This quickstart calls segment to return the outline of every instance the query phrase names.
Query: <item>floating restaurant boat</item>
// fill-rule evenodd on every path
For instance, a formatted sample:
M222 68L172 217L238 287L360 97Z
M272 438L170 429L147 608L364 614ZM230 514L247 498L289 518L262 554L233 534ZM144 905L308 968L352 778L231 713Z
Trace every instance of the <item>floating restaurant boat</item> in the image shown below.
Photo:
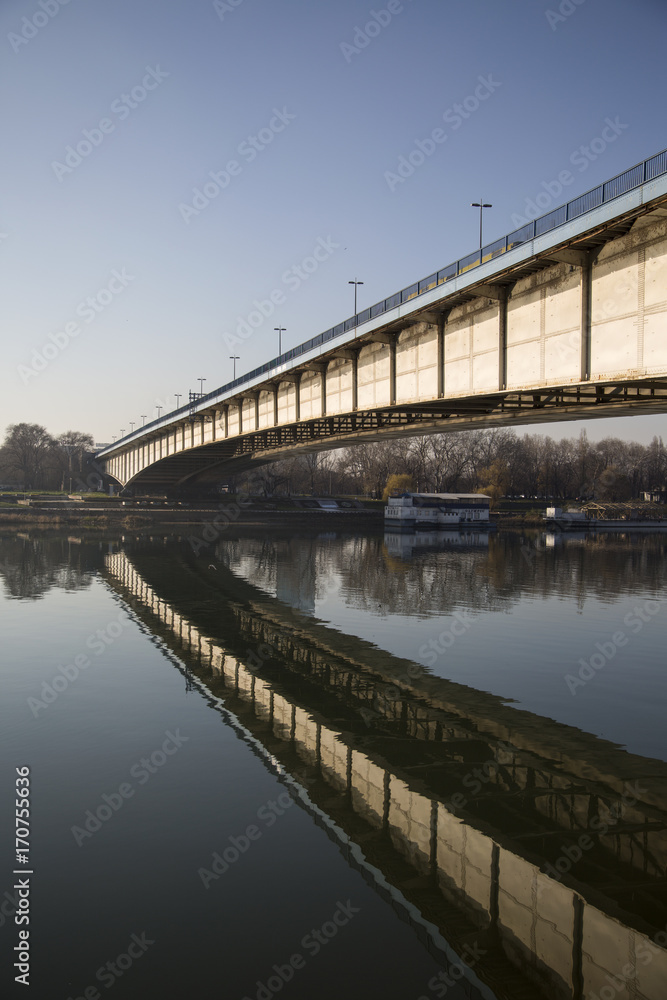
M398 496L390 496L384 512L385 524L395 530L406 530L448 528L464 526L473 526L477 529L488 529L494 527L489 516L490 496L483 494L427 493L412 493L406 492Z

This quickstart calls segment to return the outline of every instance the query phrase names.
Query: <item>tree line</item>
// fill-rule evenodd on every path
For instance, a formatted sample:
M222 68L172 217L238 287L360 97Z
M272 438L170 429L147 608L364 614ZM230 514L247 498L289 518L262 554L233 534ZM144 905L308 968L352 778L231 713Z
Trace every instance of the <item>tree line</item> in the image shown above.
M69 430L53 438L43 426L37 424L19 423L7 427L5 439L0 451L0 481L4 487L14 486L23 490L74 490L89 489L101 481L101 476L91 472L90 463L94 449L94 439L90 434Z
M667 479L667 449L657 435L647 446L613 437L591 443L584 429L577 438L554 439L545 434L517 434L514 430L504 428L416 436L356 445L332 451L314 452L268 464L229 479L229 486L265 495L327 493L381 497L391 477L400 476L400 485L418 492L486 492L496 499L502 496L620 501L638 497L643 491L664 489ZM94 447L92 435L71 430L53 438L42 425L24 423L9 425L0 453L0 482L24 489L91 489L101 478L92 463Z
M542 434L519 435L509 428L428 435L357 445L335 451L312 453L259 468L242 479L249 492L276 493L340 493L381 497L391 476L399 476L404 487L420 492L486 492L496 499L507 496L620 501L638 497L644 491L664 488L667 481L667 449L657 435L648 446L612 437L591 443L584 429L577 438L554 439Z

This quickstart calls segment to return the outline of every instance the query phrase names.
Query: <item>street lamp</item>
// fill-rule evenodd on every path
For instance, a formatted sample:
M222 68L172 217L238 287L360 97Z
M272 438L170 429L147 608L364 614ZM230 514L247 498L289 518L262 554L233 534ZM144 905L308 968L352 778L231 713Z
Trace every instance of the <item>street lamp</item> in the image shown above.
M175 394L176 402L176 407L178 410L179 406L179 402L182 394Z
M365 283L356 279L353 281L349 281L348 284L354 285L354 313L356 317L357 311L357 286Z
M142 428L145 424L145 422L147 415L141 415L142 419Z
M124 436L125 432L125 429L122 428L120 429L121 433L121 437Z
M233 359L233 380L235 380L236 376L235 372L236 364L236 360L240 360L240 356L229 356L232 361Z
M136 422L132 422L131 420L130 425L131 431L129 432L133 433L134 427Z
M485 208L489 208L493 207L492 204L483 202L481 198L479 203L471 203L471 207L478 207L480 211L480 251L483 245L482 228L483 211Z
M156 405L156 408L158 412L158 419L160 418L162 406L160 405Z
M206 381L206 378L197 378L200 383L200 395L203 396L203 382Z
M274 328L275 329L273 330L279 333L279 356L282 355L281 337L282 333L282 332L286 332L286 329L281 326Z

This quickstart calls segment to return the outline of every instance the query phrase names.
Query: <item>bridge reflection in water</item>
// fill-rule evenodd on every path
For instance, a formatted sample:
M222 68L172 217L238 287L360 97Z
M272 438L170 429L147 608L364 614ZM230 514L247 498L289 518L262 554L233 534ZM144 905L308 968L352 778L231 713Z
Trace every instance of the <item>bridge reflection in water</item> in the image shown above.
M165 571L167 560L139 546L107 556L107 580L185 665L186 681L210 692L281 768L303 787L300 800L339 843L348 858L404 915L455 976L462 972L456 956L468 964L459 995L476 997L531 998L664 1000L667 990L667 764L628 753L601 739L503 704L499 698L432 676L360 639L343 635L284 605L223 567L204 569L183 550L170 573ZM224 642L200 607L227 605Z

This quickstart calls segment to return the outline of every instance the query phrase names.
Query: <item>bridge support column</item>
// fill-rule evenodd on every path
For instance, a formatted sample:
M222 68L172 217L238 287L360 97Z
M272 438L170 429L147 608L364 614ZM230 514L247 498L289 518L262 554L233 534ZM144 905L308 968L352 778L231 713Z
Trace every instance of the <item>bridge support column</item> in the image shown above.
M581 380L585 381L590 378L591 362L591 324L592 302L592 260L589 256L581 267Z
M229 408L226 404L223 411L224 429L224 436L226 439L229 435Z
M356 411L358 407L358 363L359 351L357 350L353 352L352 363L352 410Z
M277 427L278 421L278 385L274 384L272 389L273 399L273 425Z
M398 336L393 334L389 347L389 404L393 406L396 402L396 349Z
M508 309L508 294L504 293L498 301L498 321L499 325L498 334L499 356L498 354L499 368L498 378L500 390L505 390L507 383L507 331Z

